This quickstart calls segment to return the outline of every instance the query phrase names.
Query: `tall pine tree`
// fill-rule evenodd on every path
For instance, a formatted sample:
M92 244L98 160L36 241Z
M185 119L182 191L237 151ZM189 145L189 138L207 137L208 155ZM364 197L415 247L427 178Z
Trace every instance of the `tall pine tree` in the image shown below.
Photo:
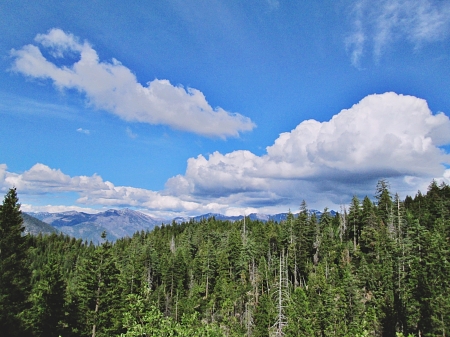
M21 320L19 319L19 315L26 307L26 301L30 286L30 272L27 266L27 238L22 235L24 230L16 189L12 187L6 195L0 209L0 332L6 336L23 336Z

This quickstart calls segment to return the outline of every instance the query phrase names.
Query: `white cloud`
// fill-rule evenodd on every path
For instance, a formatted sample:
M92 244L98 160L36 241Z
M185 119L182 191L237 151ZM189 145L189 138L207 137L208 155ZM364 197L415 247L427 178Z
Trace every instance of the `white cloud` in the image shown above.
M166 185L167 189L177 195L194 195L198 197L223 197L222 201L229 203L238 194L241 201L249 205L277 203L288 203L297 198L327 199L336 202L346 193L357 193L352 188L367 192L367 188L374 188L370 185L380 178L389 178L400 192L416 193L418 187L423 188L424 181L428 184L432 178L443 177L444 169L443 163L450 163L450 156L438 147L450 143L450 119L442 113L433 115L424 100L411 96L398 95L392 92L379 95L369 95L349 109L343 110L328 121L322 123L314 120L308 120L301 123L292 131L280 134L272 146L267 147L267 155L257 156L248 151L235 151L224 155L216 152L207 159L201 155L196 158L189 158L186 173L169 179Z
M442 161L449 161L448 155L444 155L438 146L450 143L450 122L448 117L442 113L433 116L425 100L410 96L398 95L394 93L387 93L380 95L369 95L349 109L343 110L329 121L321 123L313 120L303 122L289 133L281 134L274 144L267 148L269 161L279 166L281 163L286 165L284 172L279 171L278 176L285 178L323 177L328 171L333 172L337 171L349 174L373 174L378 175L387 173L391 176L406 175L436 175L442 171Z
M6 164L0 164L0 191L5 192L12 187L16 187L19 194L28 195L57 195L63 193L76 192L79 196L77 203L81 205L99 205L103 207L140 207L148 210L176 212L192 212L196 214L204 212L220 212L227 206L212 202L206 203L180 199L176 196L166 195L162 193L144 189L124 186L117 186L95 174L91 176L68 176L58 169L53 169L43 164L38 163L28 170L22 173L8 172ZM53 209L59 211L71 209L67 206L34 206L28 205L26 210L48 210ZM79 206L74 206L73 210L78 210Z
M34 165L31 169L20 174L16 173L8 172L5 164L0 165L0 185L3 191L14 186L22 193L29 193L40 194L60 192L80 192L96 189L107 189L111 188L111 183L103 181L101 177L95 174L92 176L79 176L71 177L65 174L60 169L53 169L43 164L39 163Z
M90 130L85 129L81 128L78 128L76 131L80 133L82 133L88 135L90 134Z
M45 205L39 206L28 204L21 203L21 211L26 212L41 212L56 213L72 211L82 212L86 213L93 214L103 211L101 210L77 206L55 205Z
M213 108L209 105L203 93L197 89L174 86L167 80L155 79L144 86L137 82L136 76L130 70L114 58L111 63L99 61L97 53L87 41L80 43L76 37L59 29L52 29L46 34L38 34L34 40L44 48L48 49L51 55L56 59L75 55L79 56L79 60L70 66L60 66L45 57L38 46L30 44L24 46L18 50L12 50L11 54L14 59L13 70L33 78L50 79L58 89L75 89L86 95L89 103L96 108L108 111L127 121L135 121L153 124L164 124L176 129L195 133L206 136L225 138L231 136L238 136L240 132L249 131L256 126L249 118L236 113L231 113L219 107Z
M83 207L132 207L156 214L173 214L178 211L183 214L196 215L209 212L232 214L255 212L274 213L290 209L295 211L303 198L310 206L318 208L328 206L339 210L339 204L348 203L353 194L372 197L377 179L385 178L389 180L393 192L398 192L400 196L413 195L420 189L424 191L433 178L450 183L450 170L445 168L450 162L450 156L439 147L450 143L450 119L443 113L432 114L424 99L391 93L369 95L348 109L344 109L325 122L311 120L303 121L294 130L280 134L264 155L258 156L248 151L240 150L225 154L215 152L206 158L202 155L188 160L185 174L169 178L164 191L153 191L134 187L116 186L97 175L72 177L42 164L36 164L29 170L19 174L8 172L6 165L0 165L0 187L3 191L15 185L21 194L52 194L74 192L80 195L76 202Z
M346 48L351 54L351 62L354 66L359 68L360 64L360 60L363 56L364 46L366 38L364 31L363 21L363 15L362 11L364 2L360 1L356 2L352 10L353 14L355 18L353 24L353 30L352 34L345 39Z
M450 181L450 169L449 169L445 170L445 171L443 175L443 180L441 181L446 182Z
M225 213L226 216L231 216L248 215L254 213L258 213L260 210L256 208L248 207L246 208L229 208Z
M374 2L363 0L355 0L352 5L353 32L345 39L347 48L351 55L352 64L359 68L361 59L367 48L372 49L373 55L377 61L389 45L399 40L406 40L413 44L416 49L427 43L447 38L450 36L450 3L445 1L417 0L385 0Z
M189 158L186 172L184 176L179 175L173 178L169 179L166 185L168 189L178 194L193 194L213 196L225 196L240 192L247 192L264 189L269 187L265 179L260 177L253 177L261 166L264 160L248 151L235 151L225 155L215 152L207 159L200 155L196 158Z

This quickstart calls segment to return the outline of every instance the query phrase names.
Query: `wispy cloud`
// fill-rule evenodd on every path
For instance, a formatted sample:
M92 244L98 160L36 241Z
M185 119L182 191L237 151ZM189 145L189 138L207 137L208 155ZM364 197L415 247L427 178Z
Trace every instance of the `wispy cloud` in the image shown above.
M383 0L375 2L364 0L357 0L352 5L351 15L352 21L352 32L347 36L345 43L350 55L352 64L356 67L360 67L361 59L364 54L372 54L377 62L389 45L402 40L408 41L416 48L420 48L425 44L450 37L450 3L446 1L416 0Z
M88 135L90 134L90 130L85 129L81 128L78 128L76 131L80 133L82 133Z
M13 58L13 70L29 77L52 80L55 86L60 89L75 89L86 95L90 104L96 108L108 111L127 121L135 121L153 124L164 124L176 129L196 133L204 136L225 138L232 136L239 136L240 132L250 131L256 126L249 118L236 113L229 112L219 107L212 108L201 91L193 88L172 85L168 80L155 79L144 86L139 83L132 71L115 59L110 62L101 62L97 53L87 41L81 43L78 38L59 29L52 29L46 34L40 34L36 36L35 41L40 47L32 44L26 45L20 49L10 51ZM70 66L58 66L56 60L63 58L72 58L74 53L79 56L79 60ZM50 60L43 55L40 48L46 49L55 60Z
M100 212L102 210L76 206L58 205L48 205L36 206L34 205L21 203L21 210L24 212L44 212L55 213L73 211L88 213L93 214Z
M77 110L71 106L38 101L25 97L21 97L3 92L0 95L0 113L10 114L26 116L27 115L31 115L49 118L60 118L68 120L73 120L77 118Z
M354 19L353 26L353 31L351 35L346 38L345 43L347 50L349 50L351 55L351 62L355 67L359 67L361 58L363 54L366 37L364 32L363 19L363 12L364 2L360 1L355 4L352 10L353 15Z
M270 8L274 10L279 8L280 4L279 0L266 0Z
M128 127L127 126L126 131L127 136L133 139L137 138L138 136L137 134L132 131L130 127Z

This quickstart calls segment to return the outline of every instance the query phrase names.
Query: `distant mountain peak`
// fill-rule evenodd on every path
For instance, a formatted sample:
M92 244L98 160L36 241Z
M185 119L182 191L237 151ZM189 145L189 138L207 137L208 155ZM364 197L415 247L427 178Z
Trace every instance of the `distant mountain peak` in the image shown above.
M94 214L90 214L82 212L72 211L56 213L41 212L28 214L52 226L62 232L72 236L98 242L102 232L106 230L109 240L113 240L127 236L132 236L135 232L144 230L152 230L155 226L163 224L179 223L192 221L199 221L206 220L213 217L218 220L229 221L239 221L243 219L244 215L229 216L218 213L208 213L192 217L177 217L170 219L160 219L129 208L122 209L109 209L105 211ZM252 220L280 222L286 220L289 213L282 213L270 215L259 213L252 213L245 216ZM322 213L316 210L308 210L309 214L316 214L319 218ZM334 215L337 213L331 210L330 215Z

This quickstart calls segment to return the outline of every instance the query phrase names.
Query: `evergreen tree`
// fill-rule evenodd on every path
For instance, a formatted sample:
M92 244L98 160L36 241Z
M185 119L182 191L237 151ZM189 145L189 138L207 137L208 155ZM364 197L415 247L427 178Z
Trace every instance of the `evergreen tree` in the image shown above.
M89 255L84 258L78 267L78 287L77 291L82 315L85 317L81 335L94 337L99 336L111 336L112 334L120 332L121 322L120 317L118 317L119 309L119 297L122 291L119 287L118 271L112 253L112 245L108 240L98 247ZM102 239L106 239L106 233L102 233Z
M392 198L389 189L389 183L383 179L378 181L376 188L376 194L378 215L386 226L388 226L390 230L392 230L391 226L392 226L393 219L392 209L393 207L392 202Z
M269 336L269 331L272 326L276 320L276 307L274 302L268 294L264 294L260 297L260 301L255 313L255 327L253 331L253 336L258 337L264 337Z
M34 285L30 296L31 308L25 312L25 316L26 322L35 337L57 337L62 334L65 315L65 284L58 266L53 259L43 266L38 280Z
M413 198L407 197L403 203L396 194L393 203L386 181L379 181L375 204L367 196L362 203L354 196L347 217L344 209L333 218L326 208L320 218L308 212L306 202L302 202L299 216L289 215L287 221L220 221L213 218L156 227L153 231L136 233L132 238L126 238L96 246L61 235L24 237L15 190L10 191L0 209L1 286L0 291L1 336L25 335L20 329L21 319L29 325L34 336L116 336L122 333L126 336L154 335L159 336L267 336L273 334L292 336L432 336L448 336L450 316L450 186L432 182L426 195L419 193ZM26 300L30 285L25 259L32 270L30 308L26 308ZM21 294L22 301L11 302L14 291Z
M356 247L360 240L362 227L361 216L361 209L360 202L357 196L353 196L349 209L348 220L349 229L350 233L350 238L352 239L354 251L356 250Z
M310 221L306 202L303 200L300 206L300 212L296 220L295 227L295 235L298 241L297 247L298 251L298 261L296 261L298 266L298 275L299 279L298 283L301 284L306 282L308 273L307 266L311 259L310 254L312 250L313 240L314 240L315 228L310 228Z
M303 287L299 287L295 289L292 295L286 311L287 317L287 325L285 331L285 335L292 337L296 336L300 337L307 336L314 336L314 320L313 320L309 301L307 295Z
M3 203L0 207L0 332L6 336L23 336L23 325L18 315L27 307L27 299L30 287L30 272L27 266L27 237L23 235L24 228L22 225L23 221L21 215L20 206L15 188L11 188L5 197Z

